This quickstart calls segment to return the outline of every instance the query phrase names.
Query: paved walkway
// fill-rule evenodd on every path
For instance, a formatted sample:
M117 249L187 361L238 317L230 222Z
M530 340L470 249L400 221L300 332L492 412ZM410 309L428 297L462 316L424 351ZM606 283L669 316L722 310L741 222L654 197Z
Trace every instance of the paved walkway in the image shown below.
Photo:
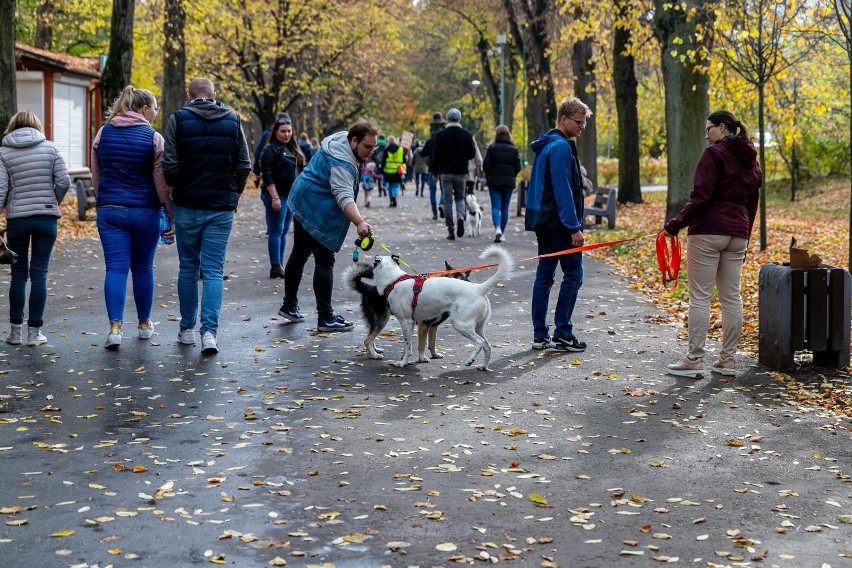
M663 368L685 351L677 329L658 324L661 314L605 265L587 258L585 281L575 315L578 335L590 345L584 354L530 351L529 299L534 264L519 265L515 277L492 293L493 318L486 331L494 347L490 373L462 366L470 345L446 325L438 333L444 359L400 369L364 357L362 324L349 334L315 334L309 269L300 298L306 324L283 324L275 314L280 304L281 280L269 281L262 210L257 194L244 196L229 253L219 356L203 358L199 348L177 345L176 254L173 247L158 251L157 334L150 343L129 337L117 353L102 349L107 326L101 293L103 270L99 243L85 240L61 245L54 258L46 327L49 343L41 348L2 346L0 372L8 405L0 417L0 553L6 566L191 566L212 563L233 566L445 566L476 561L524 566L650 566L661 562L706 566L844 566L850 563L850 423L831 412L803 406L787 395L783 383L747 357L737 357L742 374L734 381L716 375L697 381L667 376ZM448 243L443 223L431 220L427 200L406 193L397 209L385 208L378 197L366 213L382 242L420 271L475 264L493 233ZM516 259L534 254L533 239L513 217L505 245ZM336 309L358 319L357 297L337 285ZM390 358L398 357L401 347L395 322L380 341ZM338 274L348 265L351 247L338 255ZM826 372L813 385L840 379ZM0 291L7 293L8 270L4 268Z

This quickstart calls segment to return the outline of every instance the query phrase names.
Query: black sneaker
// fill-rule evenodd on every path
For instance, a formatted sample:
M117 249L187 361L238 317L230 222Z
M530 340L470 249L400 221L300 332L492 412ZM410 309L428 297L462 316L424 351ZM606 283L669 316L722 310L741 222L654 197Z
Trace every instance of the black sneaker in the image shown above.
M296 306L289 308L282 306L280 310L278 311L278 315L296 323L303 322L305 319L303 315L301 314L298 306Z
M566 351L575 352L580 352L585 351L587 347L586 343L580 341L574 336L569 338L557 337L553 337L551 344L553 348Z
M465 232L464 227L464 221L460 219L457 222L457 233L459 237L463 237Z
M350 331L354 328L354 323L346 320L341 316L338 315L327 321L318 321L317 330L321 332L343 332Z
M543 350L552 347L551 339L548 335L544 337L538 337L533 340L532 345L532 350Z

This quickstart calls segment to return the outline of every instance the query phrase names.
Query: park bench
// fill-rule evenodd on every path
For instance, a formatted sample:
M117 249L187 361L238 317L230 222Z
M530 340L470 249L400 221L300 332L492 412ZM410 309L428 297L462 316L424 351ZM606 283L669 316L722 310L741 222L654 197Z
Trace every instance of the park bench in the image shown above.
M616 226L616 205L617 189L614 187L596 187L594 200L592 206L584 206L584 225L588 226L585 222L585 217L591 216L595 216L595 224L601 225L603 217L607 219L608 228L613 230Z

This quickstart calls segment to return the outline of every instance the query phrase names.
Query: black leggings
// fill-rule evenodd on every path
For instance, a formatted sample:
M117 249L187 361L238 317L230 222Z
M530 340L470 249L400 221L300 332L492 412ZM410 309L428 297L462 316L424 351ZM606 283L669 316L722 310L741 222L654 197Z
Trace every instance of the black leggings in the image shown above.
M305 265L312 254L315 259L315 268L313 278L313 285L317 308L318 320L323 321L331 320L334 316L334 311L332 307L333 271L335 262L335 253L321 244L309 233L304 228L298 220L294 219L293 223L294 229L293 246L285 267L284 284L284 296L283 307L290 308L298 306L298 292Z

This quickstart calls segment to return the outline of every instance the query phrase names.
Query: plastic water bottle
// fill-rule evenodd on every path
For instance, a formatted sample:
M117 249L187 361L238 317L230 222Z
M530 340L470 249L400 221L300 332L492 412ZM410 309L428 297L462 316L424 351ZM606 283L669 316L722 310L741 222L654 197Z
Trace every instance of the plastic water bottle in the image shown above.
M161 243L165 245L171 245L175 239L172 237L167 237L163 234L171 229L171 223L169 218L164 207L161 207L160 214L160 225Z

